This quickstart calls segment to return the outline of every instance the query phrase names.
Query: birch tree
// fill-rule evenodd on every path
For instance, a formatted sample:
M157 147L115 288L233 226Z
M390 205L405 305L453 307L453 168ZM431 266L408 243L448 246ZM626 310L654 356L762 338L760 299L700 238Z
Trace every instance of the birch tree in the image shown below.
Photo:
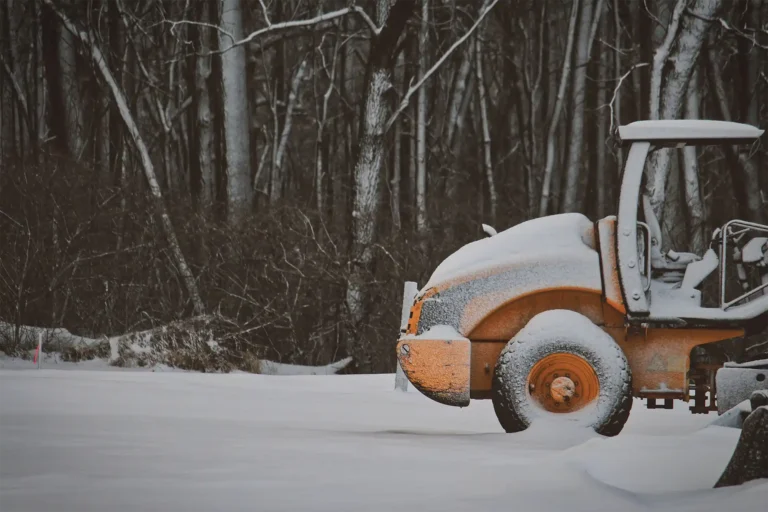
M493 170L491 139L488 115L487 96L483 68L482 32L479 32L475 40L476 61L475 65L481 126L483 147L483 166L489 192L490 206L490 219L493 225L496 223L497 207L498 200Z
M233 44L243 39L243 6L241 0L221 0L221 16L219 36L219 47L225 50L220 55L221 59L225 150L226 167L227 219L233 225L237 225L250 210L252 203L252 194L250 166L250 129L249 106L246 78L246 69L245 46Z
M546 216L549 209L552 178L555 162L556 140L559 122L571 70L571 58L575 36L580 2L590 0L574 0L572 5L569 22L565 55L564 55L561 75L554 106L554 110L548 127L546 160L543 179L539 209L539 216Z
M654 54L649 107L651 119L674 119L679 117L683 110L688 82L698 62L699 55L706 40L708 31L722 8L722 0L696 0L688 7L688 0L677 0L664 41ZM660 220L663 216L663 206L665 199L665 191L670 165L670 150L661 150L653 153L646 168L648 175L646 189L655 212Z
M216 185L214 163L214 138L213 115L211 108L211 94L209 82L212 73L210 52L212 48L211 32L205 28L194 27L193 33L196 39L197 55L193 56L194 62L194 73L193 98L195 117L195 142L192 146L195 154L189 156L194 170L193 176L196 182L192 188L197 191L197 199L202 211L207 211L214 202ZM210 2L200 2L199 9L201 23L210 23Z
M683 150L683 174L688 224L688 231L690 239L690 250L698 254L704 254L708 243L705 230L705 214L700 190L699 173L700 169L698 162L696 146L685 146ZM695 70L691 77L686 97L685 112L685 119L700 119L700 105L701 97L700 92L699 71Z
M571 119L570 140L568 156L566 167L566 188L563 197L563 212L573 212L578 210L579 186L581 171L584 135L584 122L587 68L589 62L593 35L592 31L594 3L597 1L597 9L594 13L595 21L599 19L602 4L602 0L582 0L579 18L578 39L572 94L574 111Z
M416 135L416 160L417 164L416 175L416 228L417 236L422 237L426 235L427 227L426 188L427 181L426 158L426 127L427 105L427 92L425 87L421 87L418 92L417 104ZM421 19L418 43L419 56L418 69L418 80L422 80L427 70L429 17L429 0L422 0Z
M364 109L359 145L359 153L354 169L354 191L352 217L351 265L346 292L346 304L352 329L347 334L347 353L356 357L360 352L359 330L365 316L364 308L366 275L373 258L373 250L378 204L379 184L384 152L385 125L389 114L385 95L392 86L392 70L394 53L397 43L414 8L414 2L407 0L378 0L375 21L381 29L372 40L366 77ZM355 358L361 364L360 357Z

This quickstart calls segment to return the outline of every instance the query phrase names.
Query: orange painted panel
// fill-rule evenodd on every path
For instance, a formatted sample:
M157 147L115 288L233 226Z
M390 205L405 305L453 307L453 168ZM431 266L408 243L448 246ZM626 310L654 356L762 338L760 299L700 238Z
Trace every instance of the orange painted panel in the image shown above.
M690 365L690 354L692 347L744 335L742 330L688 329L650 329L629 334L624 327L604 327L605 331L612 336L625 353L633 374L633 396L652 397L685 398L688 393L687 373ZM470 385L473 398L490 398L493 373L499 354L507 344L507 340L472 340Z
M601 296L593 290L573 289L557 289L540 291L520 297L502 306L490 314L476 327L469 333L468 337L473 340L494 340L507 342L538 313L554 309L565 309L579 312L600 326L603 322L603 314Z
M507 341L473 341L471 347L471 364L470 387L472 392L481 391L483 392L491 390L492 378L496 362L501 352L506 345Z
M696 346L741 336L742 330L648 328L645 333L640 332L631 334L624 339L616 339L616 335L612 333L626 355L632 371L633 387L633 396L650 397L686 398L688 394L688 372L690 365L690 351Z
M397 355L402 368L411 383L420 391L430 398L438 402L455 406L465 406L469 404L470 398L470 371L471 345L469 340L436 340L412 338L404 338L397 344Z

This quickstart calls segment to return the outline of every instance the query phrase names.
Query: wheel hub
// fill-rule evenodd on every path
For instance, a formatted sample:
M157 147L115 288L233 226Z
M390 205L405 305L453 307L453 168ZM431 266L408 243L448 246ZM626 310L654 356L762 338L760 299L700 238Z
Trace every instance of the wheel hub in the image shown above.
M593 367L583 357L569 353L555 353L544 357L537 362L530 371L527 379L529 392L533 400L547 411L557 413L569 413L574 412L584 407L596 399L599 394L599 380Z
M562 376L564 377L559 377L553 380L550 386L550 394L555 402L564 403L569 403L575 393L575 384L570 378Z

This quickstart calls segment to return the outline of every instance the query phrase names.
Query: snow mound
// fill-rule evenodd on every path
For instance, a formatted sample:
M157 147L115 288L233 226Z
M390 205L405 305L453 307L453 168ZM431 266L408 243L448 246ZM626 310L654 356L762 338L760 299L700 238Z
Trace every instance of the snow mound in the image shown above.
M739 430L706 426L708 415L692 415L684 408L668 411L636 409L622 434L609 440L577 429L556 431L541 423L522 434L502 434L489 401L480 401L465 409L440 406L416 392L399 393L392 390L394 375L304 376L281 378L249 374L160 373L120 371L0 371L0 508L4 511L25 512L102 510L112 512L161 511L242 511L267 510L276 512L364 510L370 512L399 510L561 512L694 512L750 511L764 508L768 481L731 488L711 489L729 460L738 439Z

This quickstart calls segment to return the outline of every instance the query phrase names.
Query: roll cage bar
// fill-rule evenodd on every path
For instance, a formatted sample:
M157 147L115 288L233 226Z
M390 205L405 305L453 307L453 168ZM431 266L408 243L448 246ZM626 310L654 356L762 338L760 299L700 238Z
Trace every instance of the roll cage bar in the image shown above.
M617 255L621 288L629 317L642 317L650 316L650 302L647 294L648 286L643 283L640 261L638 263L638 242L637 238L638 222L637 215L645 162L652 149L690 145L748 144L754 143L765 131L750 125L723 121L699 120L657 120L653 121L640 121L619 127L619 135L623 144L631 144L626 160L620 194L617 222ZM759 299L768 302L768 296ZM650 284L650 271L647 279Z

